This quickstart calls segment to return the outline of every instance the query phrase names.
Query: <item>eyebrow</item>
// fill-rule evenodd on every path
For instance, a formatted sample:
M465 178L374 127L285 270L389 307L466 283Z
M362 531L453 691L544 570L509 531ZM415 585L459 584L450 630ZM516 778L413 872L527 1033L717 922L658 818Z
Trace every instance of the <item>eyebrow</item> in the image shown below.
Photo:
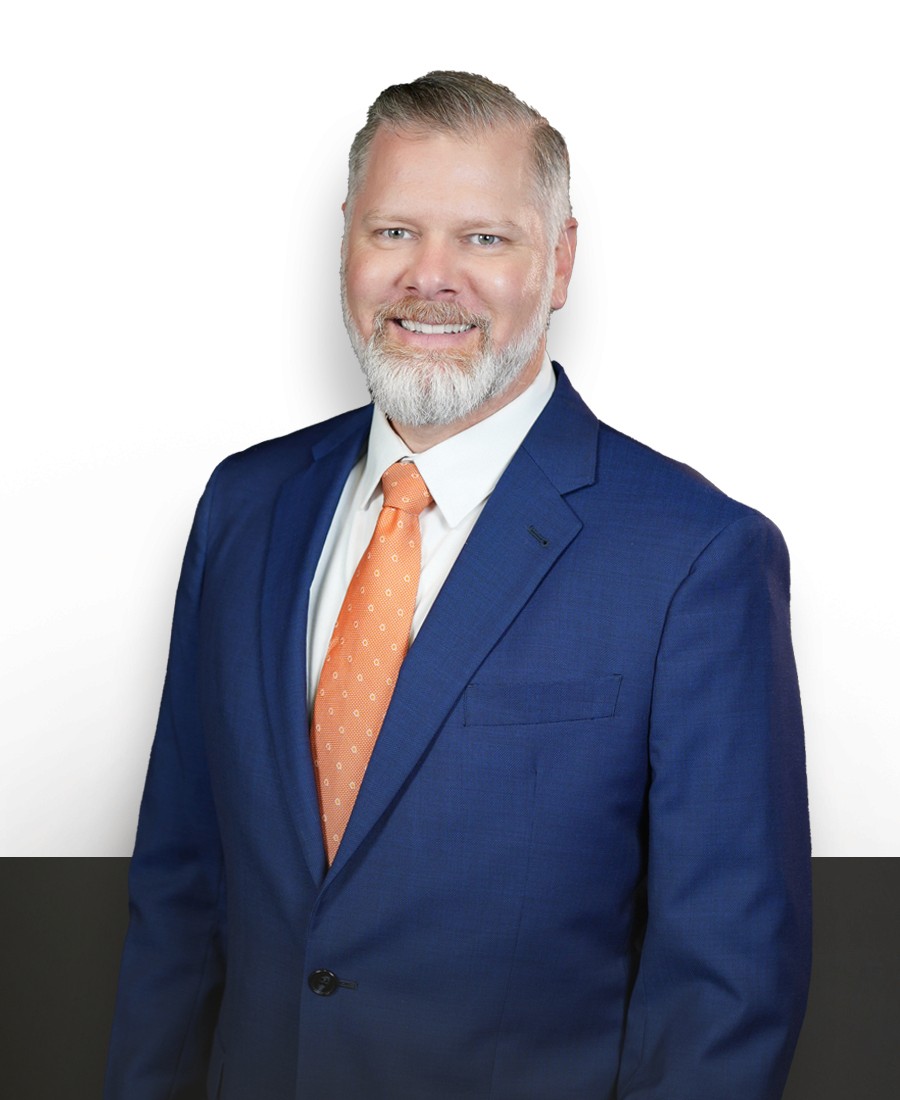
M524 227L518 223L507 219L502 219L496 220L486 217L482 219L469 220L463 224L462 228L474 230L481 228L499 229L514 232L524 232Z
M494 219L484 215L484 217L466 218L460 227L463 231L467 230L473 232L490 228L512 232L524 232L524 228L521 224L508 219ZM362 222L367 225L373 225L378 223L386 225L404 225L417 219L399 214L386 213L376 210L362 216Z
M362 216L362 221L367 224L372 224L379 222L394 224L399 224L408 220L408 219L400 215L394 215L377 211L373 211Z

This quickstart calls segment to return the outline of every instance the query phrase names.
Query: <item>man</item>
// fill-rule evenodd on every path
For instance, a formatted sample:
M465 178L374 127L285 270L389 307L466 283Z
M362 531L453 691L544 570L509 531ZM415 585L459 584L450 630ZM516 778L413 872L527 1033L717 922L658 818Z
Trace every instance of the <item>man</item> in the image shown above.
M107 1085L109 1100L197 1097L290 1100L529 1100L768 1100L780 1096L804 1008L809 962L809 844L800 710L789 635L787 553L774 526L691 472L598 423L544 350L549 313L564 304L576 246L563 138L508 90L471 74L436 73L381 94L352 147L341 267L345 322L376 404L228 458L214 473L197 512L177 598L170 663L132 863L132 921L124 956Z

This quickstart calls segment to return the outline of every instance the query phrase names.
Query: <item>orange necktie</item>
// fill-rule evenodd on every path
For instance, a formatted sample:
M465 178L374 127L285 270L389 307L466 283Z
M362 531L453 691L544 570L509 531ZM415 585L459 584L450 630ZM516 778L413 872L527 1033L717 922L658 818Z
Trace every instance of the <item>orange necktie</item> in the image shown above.
M324 663L313 708L312 741L323 833L329 865L333 862L389 704L400 667L407 652L421 566L421 547L418 514L433 500L413 462L391 464L382 477L384 503L371 540L353 576L340 611Z

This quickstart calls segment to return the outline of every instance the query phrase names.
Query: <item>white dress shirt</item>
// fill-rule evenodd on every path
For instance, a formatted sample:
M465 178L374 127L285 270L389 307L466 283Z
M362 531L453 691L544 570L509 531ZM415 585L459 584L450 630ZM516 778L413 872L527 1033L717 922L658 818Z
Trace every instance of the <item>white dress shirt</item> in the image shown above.
M362 555L367 548L382 506L381 478L386 469L397 461L414 460L435 502L419 515L422 552L421 572L410 639L417 634L496 483L553 393L556 379L548 356L540 371L528 389L486 419L420 453L412 454L378 407L374 409L367 450L349 474L329 529L310 590L307 636L307 668L308 710L311 715L318 681L343 598Z

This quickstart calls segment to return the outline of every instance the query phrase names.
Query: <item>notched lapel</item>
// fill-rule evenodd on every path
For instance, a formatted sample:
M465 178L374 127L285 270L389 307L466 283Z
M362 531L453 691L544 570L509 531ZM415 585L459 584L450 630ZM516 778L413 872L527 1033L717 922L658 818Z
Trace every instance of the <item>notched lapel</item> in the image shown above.
M347 478L362 450L370 420L370 410L361 410L313 448L313 461L285 483L276 502L266 563L260 614L261 664L266 693L270 731L287 802L313 879L319 884L325 875L326 865L309 739L307 712L306 641L309 590L334 511Z

